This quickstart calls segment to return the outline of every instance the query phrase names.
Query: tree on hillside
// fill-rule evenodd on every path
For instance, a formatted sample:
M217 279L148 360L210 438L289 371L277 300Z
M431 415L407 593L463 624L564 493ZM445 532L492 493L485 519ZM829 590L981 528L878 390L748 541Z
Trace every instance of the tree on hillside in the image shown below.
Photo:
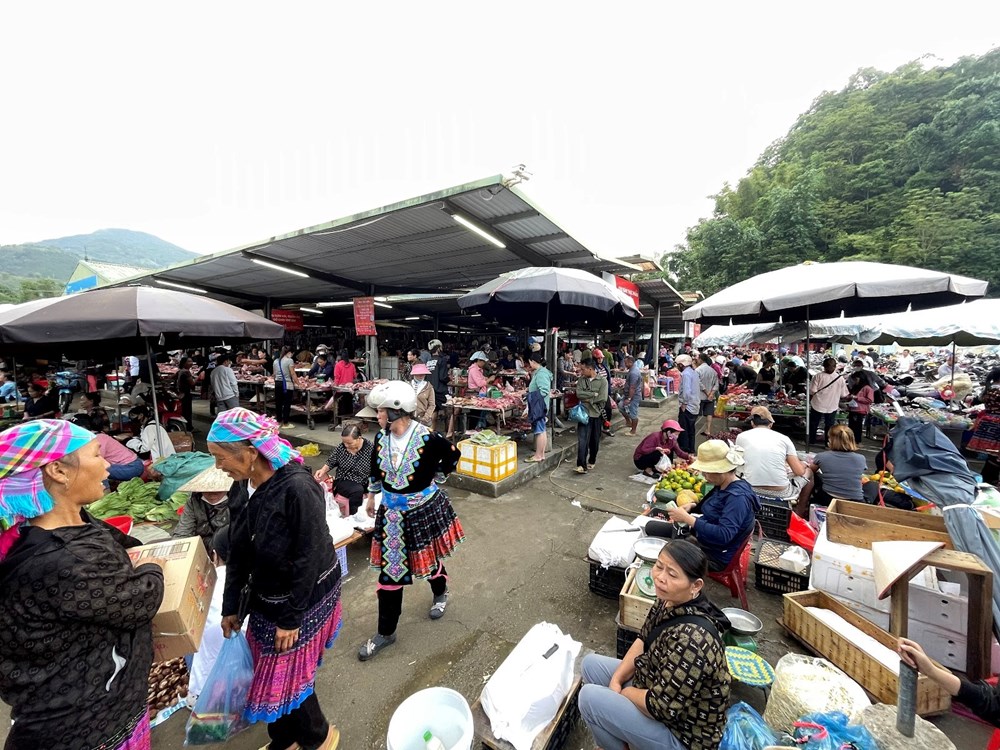
M682 286L709 294L760 272L808 260L861 259L920 266L988 279L994 294L1000 289L1000 49L979 57L967 57L949 67L926 69L916 60L889 74L866 68L853 75L842 91L822 93L782 139L771 145L735 188L726 185L715 198L714 214L689 230L685 244L666 256L663 264Z

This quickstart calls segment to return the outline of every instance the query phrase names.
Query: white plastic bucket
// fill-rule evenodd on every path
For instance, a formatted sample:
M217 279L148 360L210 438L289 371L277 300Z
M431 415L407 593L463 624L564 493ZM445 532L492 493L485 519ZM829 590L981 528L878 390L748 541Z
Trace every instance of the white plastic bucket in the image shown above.
M463 696L452 689L441 687L433 687L416 692L407 698L397 707L389 722L387 736L387 750L425 750L424 733L429 730L441 741L447 750L471 750L474 733L471 709Z

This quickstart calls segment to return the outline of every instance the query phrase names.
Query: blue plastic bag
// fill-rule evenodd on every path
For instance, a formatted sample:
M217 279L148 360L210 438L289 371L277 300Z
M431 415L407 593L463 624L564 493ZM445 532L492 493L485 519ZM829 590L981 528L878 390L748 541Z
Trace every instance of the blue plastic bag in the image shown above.
M235 631L222 645L218 657L207 678L203 689L196 702L186 727L185 745L198 745L224 742L250 725L243 716L253 678L253 660L247 640L242 631Z
M880 750L874 738L866 728L860 725L850 725L848 717L843 712L829 712L808 714L802 717L795 724L794 736L806 750Z
M742 701L733 705L727 712L726 717L727 721L719 750L761 750L766 747L777 744L778 738L766 722L751 706Z

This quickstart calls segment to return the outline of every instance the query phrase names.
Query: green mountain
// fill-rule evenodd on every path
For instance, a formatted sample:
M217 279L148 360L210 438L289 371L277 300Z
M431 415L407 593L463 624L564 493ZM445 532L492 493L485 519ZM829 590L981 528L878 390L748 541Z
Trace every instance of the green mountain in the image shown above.
M44 295L41 290L57 289L60 293L81 259L88 258L94 261L152 269L161 268L192 259L199 256L148 233L122 229L102 229L89 234L69 236L15 245L0 245L0 258L3 264L3 272L0 276L0 302L17 302Z
M989 280L991 296L1000 288L1000 55L1000 48L979 57L966 57L947 67L926 68L917 60L887 74L870 68L858 71L841 91L822 93L783 137L767 149L736 187L725 185L716 197L714 214L689 230L686 244L666 257L666 265L682 286L710 294L753 275L804 261L872 260L953 272Z

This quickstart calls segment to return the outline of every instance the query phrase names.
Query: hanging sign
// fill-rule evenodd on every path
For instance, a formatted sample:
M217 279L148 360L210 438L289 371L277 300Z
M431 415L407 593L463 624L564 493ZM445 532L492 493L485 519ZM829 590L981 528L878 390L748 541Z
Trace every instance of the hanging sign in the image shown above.
M271 311L271 320L280 324L289 332L298 332L304 329L303 315L300 311L294 310L283 310L280 309Z
M377 335L375 323L375 309L373 297L357 297L353 299L355 321L356 335L361 336L373 336Z
M632 300L637 310L640 304L639 289L633 282L616 275L605 272L601 274L607 282L617 287L620 292Z

